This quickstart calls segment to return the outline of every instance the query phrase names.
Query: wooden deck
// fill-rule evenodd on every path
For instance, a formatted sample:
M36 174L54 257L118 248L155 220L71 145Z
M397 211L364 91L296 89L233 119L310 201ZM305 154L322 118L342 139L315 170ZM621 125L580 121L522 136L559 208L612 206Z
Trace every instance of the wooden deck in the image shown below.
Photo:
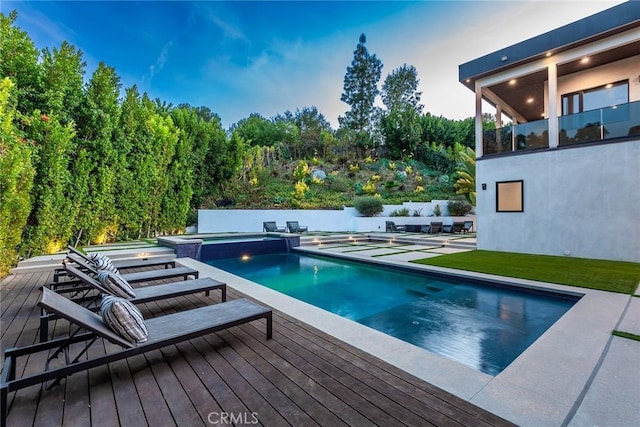
M371 425L504 426L512 424L440 389L408 374L309 326L274 310L273 339L266 341L264 320L237 327L73 375L51 390L36 386L9 394L9 426L53 425L78 426L172 426L221 425L310 426ZM53 272L11 275L0 281L2 349L35 343L38 339L39 310L36 304L40 293L38 287L52 280ZM211 296L193 295L139 306L146 317L220 302L220 292L213 292ZM37 356L18 366L18 373L39 370L44 366L44 356ZM97 341L90 350L89 357L118 349L109 343ZM68 322L57 319L51 329L57 337L69 333ZM228 299L244 296L230 288Z

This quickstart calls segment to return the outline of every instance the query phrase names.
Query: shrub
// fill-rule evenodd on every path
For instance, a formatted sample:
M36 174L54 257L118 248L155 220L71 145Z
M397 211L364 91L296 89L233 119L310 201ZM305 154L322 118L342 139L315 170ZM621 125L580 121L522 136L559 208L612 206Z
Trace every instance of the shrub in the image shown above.
M422 209L418 208L419 209L415 209L412 216L417 217L423 216L422 215Z
M362 188L362 192L366 194L371 194L371 195L376 193L376 188L374 184L368 181L367 182Z
M308 185L302 181L298 181L295 185L295 197L300 198L304 198L305 194L309 189Z
M473 210L473 206L465 199L452 199L447 202L447 206L449 211L449 215L454 216L465 216Z
M381 198L373 196L366 196L354 199L354 207L362 216L367 217L371 217L375 216L379 214L384 210L383 205Z
M296 167L293 173L293 177L298 181L302 181L303 180L308 176L310 175L311 171L310 167L308 165L305 161L301 160Z
M408 208L402 208L400 209L395 210L389 215L392 217L408 217L410 212Z
M436 205L433 210L433 215L437 217L440 216L441 216L441 209L439 204L436 204Z

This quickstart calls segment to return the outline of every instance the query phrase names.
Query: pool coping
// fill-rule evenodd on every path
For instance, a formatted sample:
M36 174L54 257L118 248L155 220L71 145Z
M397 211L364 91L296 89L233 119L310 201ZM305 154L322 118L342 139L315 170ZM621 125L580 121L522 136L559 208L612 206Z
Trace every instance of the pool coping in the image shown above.
M402 261L377 259L355 253L330 255L310 246L295 247L295 251L361 261L420 271L427 271L498 282L503 285L513 285L540 290L546 290L583 296L578 302L503 371L495 376L488 375L459 363L283 294L190 258L177 259L181 264L198 269L202 277L210 276L255 299L377 357L401 369L498 415L521 425L544 425L555 426L567 423L598 365L611 338L611 332L619 323L631 296L627 295L542 282L409 263Z

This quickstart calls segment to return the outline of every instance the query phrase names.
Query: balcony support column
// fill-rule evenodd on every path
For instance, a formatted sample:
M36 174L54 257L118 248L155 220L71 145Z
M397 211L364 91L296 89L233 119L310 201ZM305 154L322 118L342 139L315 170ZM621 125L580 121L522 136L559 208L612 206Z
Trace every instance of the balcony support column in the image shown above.
M549 101L548 110L548 136L549 148L557 148L559 144L558 108L557 72L557 63L552 63L548 65L548 103Z
M481 158L483 155L483 148L484 142L483 138L482 117L482 88L477 80L475 83L475 139L476 143L475 146L476 158Z

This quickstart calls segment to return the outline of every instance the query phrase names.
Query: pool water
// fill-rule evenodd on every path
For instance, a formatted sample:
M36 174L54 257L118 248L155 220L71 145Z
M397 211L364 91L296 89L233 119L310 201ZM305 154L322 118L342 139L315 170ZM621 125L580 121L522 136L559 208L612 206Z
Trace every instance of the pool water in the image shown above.
M570 308L577 301L577 297L558 294L522 291L472 282L467 279L453 280L418 272L408 271L342 260L291 253L279 253L251 257L243 260L237 258L206 261L211 265L311 304L459 362L485 373L495 375L502 371Z

